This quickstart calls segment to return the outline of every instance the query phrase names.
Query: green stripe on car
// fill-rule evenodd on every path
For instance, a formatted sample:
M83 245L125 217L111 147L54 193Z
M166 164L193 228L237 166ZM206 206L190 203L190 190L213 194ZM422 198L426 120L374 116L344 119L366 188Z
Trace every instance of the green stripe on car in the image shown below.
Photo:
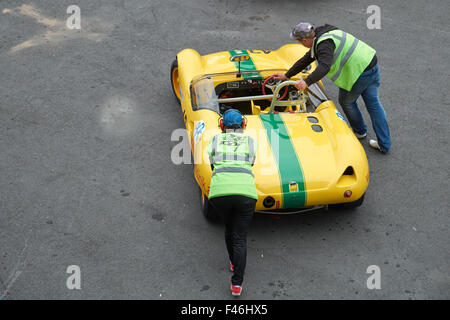
M240 67L241 71L255 71L257 70L255 65L251 57L250 58L250 59L245 61L241 61L240 63ZM245 79L262 79L262 76L258 73L260 72L257 72L253 73L243 73L242 76ZM238 55L247 55L251 56L247 50L232 50L228 52L230 53L231 57ZM239 62L234 62L235 65L238 70L239 68Z
M302 168L285 124L279 114L265 114L260 116L260 118L267 134L268 140L271 146L272 152L277 162L280 177L283 200L283 208L297 208L304 207L306 203L306 191L304 178ZM295 183L298 187L297 191L290 191L290 183Z

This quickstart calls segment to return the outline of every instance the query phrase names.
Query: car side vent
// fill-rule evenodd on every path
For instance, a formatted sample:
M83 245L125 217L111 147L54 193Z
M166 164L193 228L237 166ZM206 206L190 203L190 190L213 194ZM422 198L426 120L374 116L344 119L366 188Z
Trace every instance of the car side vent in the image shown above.
M354 170L352 166L348 166L344 172L343 175L352 175L354 174Z

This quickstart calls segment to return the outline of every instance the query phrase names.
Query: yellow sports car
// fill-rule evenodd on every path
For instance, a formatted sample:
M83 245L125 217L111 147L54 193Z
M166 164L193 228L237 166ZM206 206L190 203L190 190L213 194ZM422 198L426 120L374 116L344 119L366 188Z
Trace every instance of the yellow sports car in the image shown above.
M287 44L275 51L265 50L237 50L220 52L201 56L198 52L192 49L186 49L179 52L171 67L171 82L174 93L181 106L194 161L194 173L199 189L203 214L208 218L214 218L215 214L207 199L212 171L206 149L211 138L220 132L218 122L222 114L230 108L239 109L246 119L245 133L257 140L258 149L253 169L258 196L256 211L281 214L326 208L330 205L352 207L361 206L369 181L369 166L364 149L333 102L326 96L322 82L311 85L302 93L294 87L295 81L307 76L315 67L306 70L288 81L280 82L271 78L272 73L286 72L308 49L299 44Z

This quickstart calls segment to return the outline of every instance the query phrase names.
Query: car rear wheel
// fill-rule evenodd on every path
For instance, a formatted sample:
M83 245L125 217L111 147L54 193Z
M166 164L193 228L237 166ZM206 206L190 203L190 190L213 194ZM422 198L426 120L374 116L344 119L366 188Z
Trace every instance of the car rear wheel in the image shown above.
M176 58L172 63L171 68L171 81L173 92L179 104L181 104L181 97L179 79L178 66L178 62Z
M207 196L202 192L201 188L199 188L200 200L201 209L204 217L209 221L212 222L216 223L216 222L220 221L220 217L216 211L208 200Z

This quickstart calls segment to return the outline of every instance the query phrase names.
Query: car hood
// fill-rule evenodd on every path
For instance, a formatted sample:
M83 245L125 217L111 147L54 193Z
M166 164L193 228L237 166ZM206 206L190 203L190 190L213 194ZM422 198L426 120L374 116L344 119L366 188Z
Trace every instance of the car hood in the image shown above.
M306 203L306 193L315 190L327 189L330 184L336 183L342 174L351 163L350 157L345 157L346 150L341 147L342 143L338 143L338 139L344 142L349 139L350 144L354 146L356 138L349 136L348 131L342 131L337 128L332 128L322 114L294 114L284 113L282 114L265 114L248 117L249 126L246 132L258 141L258 148L257 159L253 170L255 174L255 182L259 191L263 194L269 194L274 193L274 181L279 181L279 188L284 195L284 207L303 207ZM343 120L342 125L347 126Z
M202 56L201 58L203 69L203 74L211 74L238 70L238 64L229 60L233 56L243 54L250 56L250 60L241 63L241 70L245 70L250 71L255 70L286 70L290 68L294 62L303 56L309 49L299 44L290 44L284 46L284 50L236 50L224 51Z

